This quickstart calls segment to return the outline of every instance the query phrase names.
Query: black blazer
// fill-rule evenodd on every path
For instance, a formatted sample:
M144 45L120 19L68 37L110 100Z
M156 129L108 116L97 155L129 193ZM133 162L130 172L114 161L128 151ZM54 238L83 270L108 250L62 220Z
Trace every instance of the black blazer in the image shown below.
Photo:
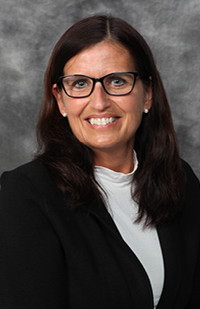
M89 208L84 206L75 210L70 209L70 200L68 196L63 197L51 181L45 167L38 161L33 161L11 172L3 174L1 181L0 208L0 309L7 309L149 309L153 308L153 300L152 291L148 277L142 265L120 235L112 219L106 210L103 204L99 205L95 199ZM188 165L183 163L184 169L187 175L187 183L186 202L183 212L175 219L169 223L158 227L158 233L163 253L165 269L165 280L163 292L157 309L200 309L200 187L199 182Z

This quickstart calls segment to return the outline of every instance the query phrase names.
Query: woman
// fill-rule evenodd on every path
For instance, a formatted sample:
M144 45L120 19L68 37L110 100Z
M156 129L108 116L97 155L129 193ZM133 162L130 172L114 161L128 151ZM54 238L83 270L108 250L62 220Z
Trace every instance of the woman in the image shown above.
M55 46L46 71L44 93L37 129L39 149L35 160L10 172L3 174L1 181L1 212L0 216L1 240L1 308L36 308L69 309L86 308L135 308L142 309L159 308L192 309L200 307L199 287L200 283L200 189L199 182L189 166L180 159L169 107L162 83L149 47L139 33L123 20L104 16L93 16L80 21L69 29L61 38Z

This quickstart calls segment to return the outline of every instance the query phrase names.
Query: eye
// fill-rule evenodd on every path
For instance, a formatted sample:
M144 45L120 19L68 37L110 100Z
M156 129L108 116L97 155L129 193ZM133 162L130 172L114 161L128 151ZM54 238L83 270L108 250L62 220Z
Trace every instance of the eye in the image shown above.
M112 85L115 86L120 86L124 85L125 82L126 81L119 77L113 77L111 80Z
M91 82L90 81L89 79L85 78L85 79L84 78L80 79L74 80L72 84L71 85L72 88L82 88L89 87Z
M69 75L70 76L66 76L63 80L64 85L67 91L68 90L72 89L75 90L80 90L88 88L90 88L92 84L92 80L91 80L87 77L83 76Z
M105 81L105 86L111 88L120 88L126 86L127 84L126 76L125 76L121 74L117 75L113 74L113 75L108 76Z

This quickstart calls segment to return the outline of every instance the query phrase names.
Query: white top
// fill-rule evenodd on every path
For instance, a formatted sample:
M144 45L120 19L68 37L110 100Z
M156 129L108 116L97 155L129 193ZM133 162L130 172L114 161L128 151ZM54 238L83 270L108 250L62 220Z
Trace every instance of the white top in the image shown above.
M106 192L108 197L104 199L107 203L108 210L112 217L122 237L138 258L142 264L150 280L154 298L154 309L158 303L163 288L164 278L164 267L162 254L156 228L149 227L144 229L143 224L145 222L138 223L134 223L135 219L137 218L138 206L133 200L131 196L131 182L133 174L137 168L138 165L136 155L135 156L134 162L136 162L133 172L127 174L119 173L104 167L96 166L94 170L96 180Z

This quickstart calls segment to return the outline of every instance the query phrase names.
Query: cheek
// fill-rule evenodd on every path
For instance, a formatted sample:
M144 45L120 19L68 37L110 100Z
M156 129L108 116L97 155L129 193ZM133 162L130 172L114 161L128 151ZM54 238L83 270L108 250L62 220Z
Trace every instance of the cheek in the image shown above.
M64 103L68 117L79 117L82 113L87 103L82 98L81 102L80 99L70 98L66 98L64 101Z
M124 102L121 104L121 108L123 109L125 113L130 115L130 116L135 118L136 117L141 117L143 113L144 103L144 102L143 98L129 98L131 99Z
M67 100L67 103L65 100L65 107L68 119L71 120L69 119L74 119L79 117L79 115L81 115L83 109L79 103L79 105L74 102L70 100Z
M68 121L71 128L71 129L76 137L80 140L80 136L82 135L84 118L83 115L84 107L83 102L76 102L75 98L71 100L69 100L65 101L65 104Z

